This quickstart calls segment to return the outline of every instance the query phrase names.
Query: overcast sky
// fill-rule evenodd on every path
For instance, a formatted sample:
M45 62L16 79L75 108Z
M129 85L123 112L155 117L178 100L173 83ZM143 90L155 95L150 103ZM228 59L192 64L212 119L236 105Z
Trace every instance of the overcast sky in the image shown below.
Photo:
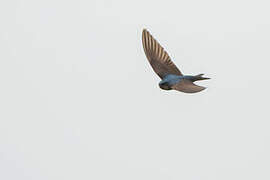
M150 0L129 1L125 0L45 0L1 0L0 6L0 179L6 180L179 180L270 180L270 174L270 117L269 113L270 87L270 20L269 1L229 0L225 1L207 0L164 1ZM175 91L163 91L158 86L159 78L153 71L144 54L141 41L142 28L147 28L167 51L175 63L184 74L204 74L212 80L197 83L208 88L200 93L186 94Z

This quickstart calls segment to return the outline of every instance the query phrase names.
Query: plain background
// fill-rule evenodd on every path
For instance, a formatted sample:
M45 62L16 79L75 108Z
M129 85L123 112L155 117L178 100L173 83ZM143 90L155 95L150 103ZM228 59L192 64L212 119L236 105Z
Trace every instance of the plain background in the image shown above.
M0 179L5 180L72 180L76 179L81 180L198 180L270 180L270 156L269 105L270 77L269 73L270 49L270 20L269 1L229 0L225 1L207 0L170 1L84 0L71 1L57 0L12 0L1 0L0 6ZM205 73L211 80L197 83L209 88L197 94L186 94L175 91L164 91L158 88L159 77L155 75L145 57L141 42L141 31L146 27L168 52L175 63L185 74L194 74Z

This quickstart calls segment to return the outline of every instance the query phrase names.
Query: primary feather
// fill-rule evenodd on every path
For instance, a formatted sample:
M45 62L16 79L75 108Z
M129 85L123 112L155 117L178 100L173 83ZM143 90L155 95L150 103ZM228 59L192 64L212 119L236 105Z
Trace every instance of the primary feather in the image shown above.
M172 61L168 54L164 49L153 37L146 29L144 29L142 35L142 40L144 51L148 60L151 65L153 69L156 73L161 79L164 77L169 74L182 75L181 71L178 69Z
M205 87L199 86L195 84L189 80L184 79L182 80L178 83L172 86L172 89L187 93L194 93L199 92L205 89Z

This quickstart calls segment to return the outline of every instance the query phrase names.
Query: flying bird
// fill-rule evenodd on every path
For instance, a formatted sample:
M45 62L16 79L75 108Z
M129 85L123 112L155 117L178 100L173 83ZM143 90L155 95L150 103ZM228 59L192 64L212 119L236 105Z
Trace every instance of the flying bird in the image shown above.
M194 93L199 92L205 89L205 87L199 86L193 83L196 81L210 79L210 78L205 77L201 77L205 74L199 74L194 76L190 75L183 75L181 72L172 61L168 54L164 49L150 33L145 29L143 29L142 36L142 42L144 50L144 51L149 62L155 72L161 79L159 83L159 87L164 90L175 90L180 91L186 93Z

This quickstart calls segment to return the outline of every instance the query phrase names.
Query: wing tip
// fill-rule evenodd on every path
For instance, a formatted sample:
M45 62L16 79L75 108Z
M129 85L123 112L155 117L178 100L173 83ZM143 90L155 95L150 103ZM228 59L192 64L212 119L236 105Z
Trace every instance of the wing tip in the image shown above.
M143 28L142 35L145 36L150 32L145 28Z

